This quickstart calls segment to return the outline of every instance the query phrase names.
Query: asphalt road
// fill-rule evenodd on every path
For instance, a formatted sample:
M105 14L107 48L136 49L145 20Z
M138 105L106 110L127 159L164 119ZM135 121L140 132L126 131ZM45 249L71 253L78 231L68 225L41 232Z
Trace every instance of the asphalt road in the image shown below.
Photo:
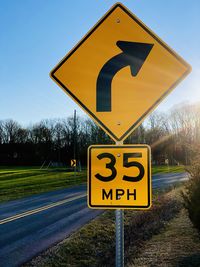
M19 266L26 262L39 253L56 243L62 240L102 212L101 210L92 210L87 207L86 190L86 185L83 185L75 187L41 194L14 201L11 201L0 205L0 267L10 267ZM153 188L158 188L167 186L178 181L182 181L187 180L187 174L183 173L171 173L173 174L154 175L152 180Z

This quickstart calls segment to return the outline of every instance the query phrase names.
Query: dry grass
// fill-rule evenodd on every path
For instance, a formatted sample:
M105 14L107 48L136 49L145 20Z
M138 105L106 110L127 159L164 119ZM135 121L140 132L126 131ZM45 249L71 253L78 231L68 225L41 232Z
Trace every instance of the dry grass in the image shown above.
M194 228L188 217L186 210L182 209L178 216L169 222L166 228L162 230L160 234L156 235L150 240L146 242L140 255L135 259L133 259L133 264L128 264L127 267L154 267L158 266L167 267L200 267L200 238L198 232Z
M82 228L60 244L53 247L29 263L24 266L45 267L59 267L63 266L76 267L109 267L115 265L115 236L114 211L107 211L101 216ZM151 239L153 235L158 234L165 227L166 223L177 215L181 208L181 203L173 197L177 193L177 189L155 198L153 206L149 211L134 211L129 210L125 212L125 262L130 261L134 255L137 256L141 251L146 241Z

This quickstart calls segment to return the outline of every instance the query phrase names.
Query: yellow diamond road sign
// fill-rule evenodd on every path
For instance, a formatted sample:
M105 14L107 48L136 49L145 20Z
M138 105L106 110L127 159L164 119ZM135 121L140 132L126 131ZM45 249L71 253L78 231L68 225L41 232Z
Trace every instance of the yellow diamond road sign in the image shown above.
M113 146L103 145L101 146L91 146L88 150L88 205L92 208L112 208L145 209L151 208L151 177L150 154L150 148L146 145L135 145Z
M117 2L104 16L52 71L51 76L65 92L69 94L111 137L117 141L123 140L137 127L141 124L144 119L174 88L191 70L191 67L179 56L134 15L121 4Z

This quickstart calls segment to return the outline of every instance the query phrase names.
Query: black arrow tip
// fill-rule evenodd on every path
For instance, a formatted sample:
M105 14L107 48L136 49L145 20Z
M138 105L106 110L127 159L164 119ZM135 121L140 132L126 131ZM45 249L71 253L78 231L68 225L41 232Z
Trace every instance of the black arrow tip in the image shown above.
M124 41L117 41L117 45L123 52L128 58L129 64L130 64L131 72L132 76L136 76L140 70L150 52L153 46L153 44L145 43L132 42Z

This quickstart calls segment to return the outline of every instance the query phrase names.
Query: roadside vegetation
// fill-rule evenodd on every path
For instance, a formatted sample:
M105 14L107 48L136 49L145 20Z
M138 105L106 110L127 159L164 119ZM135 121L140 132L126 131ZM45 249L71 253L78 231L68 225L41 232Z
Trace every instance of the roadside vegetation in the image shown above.
M70 186L77 185L86 182L86 171L78 172L74 173L74 172L68 170L68 171L64 168L58 168L60 169L53 168L41 170L35 167L20 167L16 168L0 168L0 201L6 201L15 199L39 193L56 190L57 189L66 188Z
M159 174L163 173L161 174L168 173L178 173L185 172L185 167L183 165L179 166L168 166L164 165L166 166L152 166L152 174Z
M69 117L62 119L47 119L31 125L24 127L17 122L12 120L0 120L0 166L16 166L25 165L46 166L51 162L57 166L70 166L70 160L73 159L75 150L76 159L82 166L86 166L88 145L97 144L113 144L114 142L97 125L88 118L78 117L75 121L73 117ZM171 165L189 165L192 154L191 147L193 143L200 143L200 103L195 104L183 104L175 107L169 112L165 113L155 112L150 115L144 124L140 125L125 141L126 144L147 144L151 146L152 154L152 159L153 165L162 165L167 162Z
M159 234L155 235L149 240L145 242L143 247L140 253L127 264L127 267L158 267L162 266L171 267L200 267L200 239L199 235L197 231L193 226L189 218L185 209L182 209L179 214L173 218Z
M188 182L186 184L185 189L182 194L185 202L185 206L188 212L189 217L191 220L193 224L198 230L200 233L200 161L199 150L198 152L198 156L195 157L193 161L191 166L188 169L189 175L190 173L190 178Z
M94 122L87 118L79 117L75 120L72 116L64 119L59 119L45 120L26 127L21 126L18 122L11 120L0 120L0 201L4 201L34 194L62 188L87 181L85 172L77 174L77 178L73 180L73 173L67 172L62 167L70 166L70 160L74 158L74 152L79 167L85 167L87 164L87 150L90 145L95 144L112 144L114 143ZM187 104L183 104L171 110L168 114L156 112L151 114L145 124L139 126L125 141L126 144L141 144L145 143L151 146L152 165L161 167L153 167L153 174L178 171L177 172L183 171L183 165L188 166L192 155L191 145L200 142L200 104L195 104L191 105ZM24 168L11 166L25 166L40 166L38 167L28 167ZM47 169L48 166L53 166L58 169ZM41 166L45 167L40 170Z
M86 183L87 177L86 170L79 172L74 173L71 169L61 168L57 168L41 169L37 167L21 167L0 167L0 202L5 201L12 200L20 198L39 193L46 192L69 187L75 185ZM182 172L184 170L183 166L169 166L171 167L163 166L154 166L152 169L152 173Z
M53 247L41 255L25 265L27 267L43 267L68 266L72 267L101 266L101 267L108 266L115 266L115 216L114 211L106 211L105 213L81 229L59 244ZM169 192L161 194L157 192L154 199L152 208L147 211L137 211L125 210L125 261L126 265L139 255L143 249L144 244L163 229L170 220L177 216L182 208L182 204L178 196L179 189L174 189Z

